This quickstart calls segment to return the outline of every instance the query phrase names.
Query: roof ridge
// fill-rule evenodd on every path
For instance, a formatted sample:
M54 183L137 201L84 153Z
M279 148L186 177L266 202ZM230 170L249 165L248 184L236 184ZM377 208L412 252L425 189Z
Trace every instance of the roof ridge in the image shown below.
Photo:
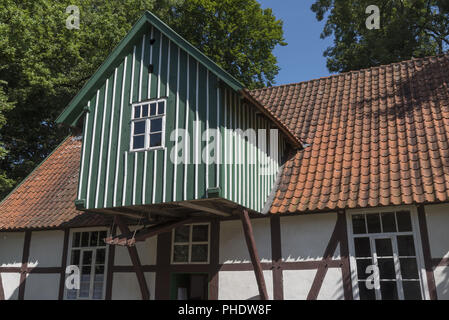
M376 66L356 70L352 70L344 72L333 74L326 76L315 78L308 80L298 82L294 82L290 83L271 86L250 90L250 92L258 92L271 89L303 84L332 78L341 76L345 76L349 74L359 73L374 70L396 65L412 62L422 61L429 60L433 58L437 58L445 56L449 58L449 51L435 55L422 57L412 57L411 59L403 60L397 62L393 62L388 64L383 64Z

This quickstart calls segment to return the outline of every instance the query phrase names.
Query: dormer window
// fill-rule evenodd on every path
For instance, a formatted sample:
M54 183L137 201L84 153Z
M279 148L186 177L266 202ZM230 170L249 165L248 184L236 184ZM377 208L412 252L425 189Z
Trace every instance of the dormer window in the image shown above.
M160 148L164 146L165 113L166 107L166 99L157 99L159 100L148 101L141 103L132 104L131 138L131 142L130 147L131 151L140 151Z

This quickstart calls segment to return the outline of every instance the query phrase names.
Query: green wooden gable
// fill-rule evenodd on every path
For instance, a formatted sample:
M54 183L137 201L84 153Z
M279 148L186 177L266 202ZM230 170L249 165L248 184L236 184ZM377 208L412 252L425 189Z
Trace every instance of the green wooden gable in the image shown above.
M278 124L263 107L245 97L245 90L240 83L183 39L151 13L147 12L139 21L59 117L58 122L74 126L84 113L83 141L77 199L76 204L79 209L102 209L193 201L218 197L262 213L274 184L288 140L294 146L298 142L281 126L280 134L269 133ZM161 128L161 146L150 147L152 131L144 131L145 148L136 149L136 114L145 118L145 130L158 127L152 121L159 117L156 110L153 118L149 117L150 109L160 110L158 103L162 103ZM219 163L205 163L202 159L203 152L211 154L207 143L212 137L202 135L208 129L215 129L219 134L217 146L212 153ZM251 143L242 132L248 129L263 129L270 134ZM179 145L190 151L184 163L171 162L170 155L177 152ZM188 133L187 139L172 139L181 129ZM257 163L258 159L266 164L263 175Z

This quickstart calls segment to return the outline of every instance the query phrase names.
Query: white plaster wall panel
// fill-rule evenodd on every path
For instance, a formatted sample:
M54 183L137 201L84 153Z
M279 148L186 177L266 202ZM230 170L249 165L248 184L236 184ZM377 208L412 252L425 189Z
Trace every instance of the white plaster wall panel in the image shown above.
M328 244L335 226L337 218L337 213L329 213L327 214L311 214L282 217L280 218L281 230L282 254L283 260L289 262L295 261L316 260L321 260ZM338 245L334 255L334 259L339 259L340 255Z
M433 258L449 257L449 234L448 230L449 226L449 204L442 204L438 205L433 205L425 206L426 218L427 223L430 246L431 250L431 254Z
M283 270L283 276L284 300L304 300L306 299L312 285L317 270Z
M156 265L157 249L157 236L153 237L147 238L144 242L140 241L136 243L136 247L139 255L140 261L142 265ZM129 255L127 247L116 246L114 264L120 266L128 266L133 265ZM130 230L133 231L137 228L135 227L130 227Z
M437 296L439 300L449 300L449 267L438 267L434 269L434 274L437 291Z
M32 232L30 245L29 266L32 267L38 266L39 267L57 267L61 266L62 255L63 251L64 233L63 231L38 231Z
M114 273L113 277L112 296L112 300L141 300L141 295L140 290L137 278L135 273Z
M240 220L233 220L231 221L224 221L220 223L220 263L249 263L251 262L243 230L242 224ZM261 262L271 262L271 239L270 218L251 219L255 242Z
M112 296L112 300L142 300L139 284L135 273L114 273L113 277ZM150 294L150 299L154 301L155 293L155 272L146 272L144 273L146 281Z
M57 300L59 292L59 284L60 274L29 274L26 281L25 292L24 300Z
M218 296L219 300L226 300L230 299L241 300L260 300L258 288L254 271L219 271L219 292ZM270 300L273 299L273 284L272 271L263 271L263 272L268 294Z
M342 276L342 272L340 268L329 268L324 279L317 298L319 300L344 300L344 294Z
M0 267L21 267L22 263L22 259L24 240L24 233L22 232L17 233L11 232L3 233L3 231L0 235Z
M18 290L20 282L20 273L3 273L1 274L2 278L2 281L5 298L7 300L17 300L18 298Z
M139 256L142 265L155 265L156 263L157 251L157 236L155 236L145 240L144 242L137 242L136 246ZM128 253L128 257L129 259L129 255Z
M156 273L154 272L145 272L144 274L150 294L150 300L155 300L155 291ZM140 290L139 288L139 292L140 294Z

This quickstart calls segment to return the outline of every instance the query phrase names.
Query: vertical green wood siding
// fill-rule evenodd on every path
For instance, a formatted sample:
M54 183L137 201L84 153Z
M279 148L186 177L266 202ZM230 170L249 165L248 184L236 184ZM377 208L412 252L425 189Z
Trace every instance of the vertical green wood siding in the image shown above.
M273 186L279 165L279 160L286 142L279 133L279 152L275 159L271 159L267 151L262 150L262 142L259 138L256 145L250 143L235 129L270 129L269 121L256 113L255 108L241 102L239 94L224 86L215 75L155 28L151 27L133 43L128 53L109 75L88 102L84 123L82 155L79 180L78 199L85 199L87 209L115 207L199 199L207 197L207 188L221 188L221 196L256 211L261 211ZM164 149L135 152L130 151L130 130L132 103L166 97L165 144ZM218 129L221 134L213 153L220 159L220 164L213 163L207 164L202 161L202 153L210 151L207 143L216 139L207 134L207 141L202 140L203 132L208 128ZM189 148L187 163L175 164L170 161L170 154L180 143ZM257 164L248 164L249 159L266 159L270 165L270 175L261 175ZM189 134L188 139L171 141L170 133L185 129ZM240 164L230 164L229 160L245 160ZM149 64L153 65L153 72L149 72ZM155 39L154 45L150 44L150 39Z

